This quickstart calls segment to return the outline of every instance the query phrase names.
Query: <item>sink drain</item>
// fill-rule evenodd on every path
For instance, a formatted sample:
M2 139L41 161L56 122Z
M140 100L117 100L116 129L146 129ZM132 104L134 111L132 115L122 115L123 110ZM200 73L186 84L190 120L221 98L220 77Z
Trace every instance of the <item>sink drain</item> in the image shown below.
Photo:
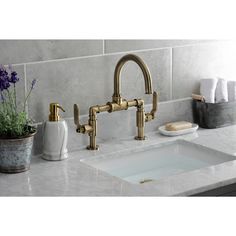
M141 184L142 184L153 181L153 179L144 179L138 182L140 183Z

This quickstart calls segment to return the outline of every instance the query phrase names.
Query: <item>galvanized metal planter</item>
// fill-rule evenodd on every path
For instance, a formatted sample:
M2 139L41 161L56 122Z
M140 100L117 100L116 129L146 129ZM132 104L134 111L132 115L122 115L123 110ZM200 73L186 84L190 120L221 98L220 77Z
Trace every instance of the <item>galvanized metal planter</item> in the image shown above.
M0 137L0 172L7 173L16 173L23 172L28 170L30 166L31 156L31 152L33 143L33 139L36 132L28 136L23 138L15 139L1 139Z
M193 113L194 123L197 123L200 127L209 129L218 128L234 124L236 124L236 101L231 102L219 103L207 103L200 101L193 100L192 106L193 110Z

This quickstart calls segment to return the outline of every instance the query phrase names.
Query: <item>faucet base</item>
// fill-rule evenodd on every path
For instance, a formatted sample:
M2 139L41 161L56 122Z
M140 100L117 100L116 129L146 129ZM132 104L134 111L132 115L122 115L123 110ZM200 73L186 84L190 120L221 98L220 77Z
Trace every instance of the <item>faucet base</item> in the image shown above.
M87 149L90 150L98 150L99 149L99 145L96 145L96 147L87 146Z
M145 140L146 138L146 136L142 137L135 136L135 138L134 136L135 140Z

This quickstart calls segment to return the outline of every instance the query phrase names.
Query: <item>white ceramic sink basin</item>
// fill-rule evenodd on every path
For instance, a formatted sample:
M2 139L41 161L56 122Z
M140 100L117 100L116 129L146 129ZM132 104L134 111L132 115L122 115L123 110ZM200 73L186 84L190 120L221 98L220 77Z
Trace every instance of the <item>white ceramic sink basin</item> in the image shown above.
M85 159L82 160L82 162L120 178L129 182L138 184L158 180L170 176L218 164L236 159L236 157L213 150L193 143L182 140L176 140L178 141L169 142L164 144L154 145L143 148L144 147L139 147L134 150L128 150L117 153Z

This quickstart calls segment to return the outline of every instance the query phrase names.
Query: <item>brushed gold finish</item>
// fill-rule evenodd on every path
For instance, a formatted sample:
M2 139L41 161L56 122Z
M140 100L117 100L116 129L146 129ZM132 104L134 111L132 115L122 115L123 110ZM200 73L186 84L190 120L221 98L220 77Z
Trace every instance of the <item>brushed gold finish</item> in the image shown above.
M122 99L120 93L120 79L121 71L125 63L129 61L133 61L137 63L141 69L143 74L145 85L145 93L148 94L152 94L152 82L150 73L148 68L141 58L136 55L132 54L128 54L124 56L118 61L118 62L115 69L114 78L114 87L113 102L120 104L122 103Z
M49 117L49 121L59 121L60 119L59 113L59 109L60 109L64 112L66 111L57 103L50 103L49 110L50 112Z
M79 133L88 134L89 138L89 144L87 147L88 150L98 150L98 145L96 144L97 126L97 113L103 112L107 112L111 113L112 112L126 110L130 107L137 107L136 117L137 135L134 139L141 140L145 140L144 129L145 123L155 118L154 114L157 110L157 106L158 100L156 91L153 94L153 106L151 112L145 114L144 109L144 101L141 99L135 99L127 101L127 100L121 98L120 91L120 75L122 68L127 61L133 61L137 63L141 69L143 73L145 85L145 94L152 94L152 82L150 73L148 68L145 64L140 57L132 54L128 54L120 59L115 69L114 78L114 93L112 97L112 102L107 102L107 104L93 106L89 108L89 115L88 124L81 125L79 119L79 106L76 104L74 104L74 122L77 127L76 131Z
M152 182L154 180L152 179L144 179L138 182L141 184L143 184L148 182Z
M76 104L74 104L74 124L78 126L80 125L79 122L79 106Z
M145 114L145 121L147 122L153 120L155 117L155 112L156 114L158 107L157 109L158 101L158 97L159 97L157 92L154 91L153 94L153 101L152 108L151 112Z
M145 120L144 105L143 107L144 103L142 100L142 103L137 106L136 117L136 123L138 134L135 138L137 140L145 140L144 131Z
M93 142L94 141L96 141L94 139L90 141L90 145L87 146L87 149L90 150L98 150L99 148L99 146L98 145L94 145ZM92 143L92 144L91 145L91 143Z

